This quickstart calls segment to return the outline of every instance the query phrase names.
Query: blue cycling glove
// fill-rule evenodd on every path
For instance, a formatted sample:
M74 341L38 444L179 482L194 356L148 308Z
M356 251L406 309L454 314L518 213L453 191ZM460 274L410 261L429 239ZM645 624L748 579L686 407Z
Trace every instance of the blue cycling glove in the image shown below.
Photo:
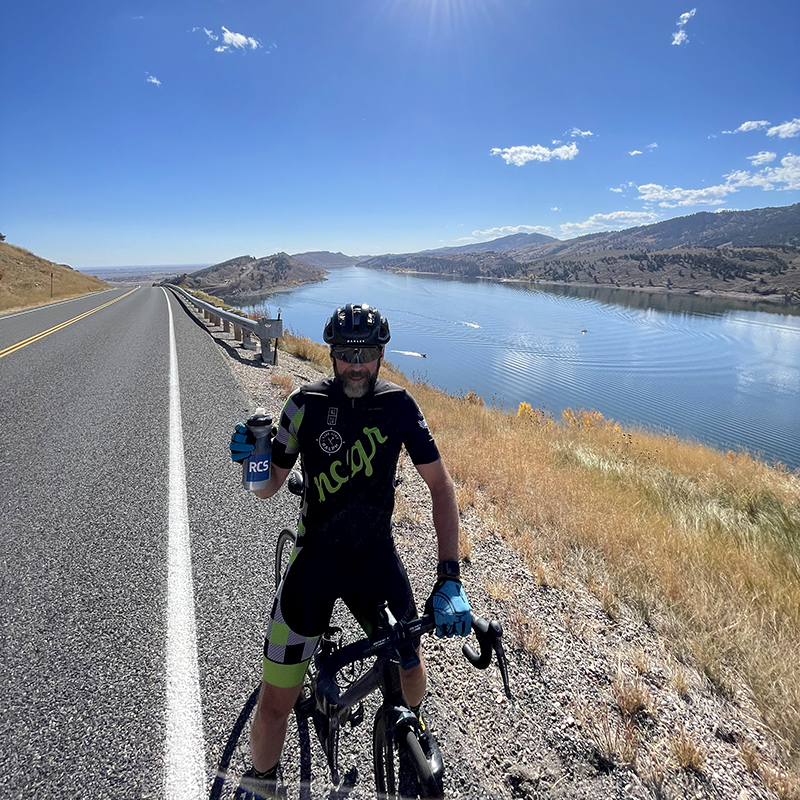
M436 625L436 634L438 638L457 636L468 636L471 626L471 608L460 580L449 578L440 578L435 585L433 592L426 605L432 611Z
M243 422L238 422L231 438L229 447L231 460L234 462L241 462L248 458L254 449L255 445L255 437Z

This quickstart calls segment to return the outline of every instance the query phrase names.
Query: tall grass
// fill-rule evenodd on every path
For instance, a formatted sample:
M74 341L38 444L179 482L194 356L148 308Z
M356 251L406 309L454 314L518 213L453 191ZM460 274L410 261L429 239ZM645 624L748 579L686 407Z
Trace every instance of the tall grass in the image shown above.
M525 555L535 574L544 561L549 569L588 583L603 583L619 602L633 609L667 638L676 654L702 671L720 693L732 696L739 692L750 694L797 768L800 757L800 476L738 454L723 453L671 437L622 428L595 412L566 410L562 421L523 403L516 416L488 407L472 393L458 398L407 378L385 362L381 375L410 388L419 402L463 498L473 498L487 526L496 530ZM330 363L326 347L306 340L284 337L285 348L326 368Z

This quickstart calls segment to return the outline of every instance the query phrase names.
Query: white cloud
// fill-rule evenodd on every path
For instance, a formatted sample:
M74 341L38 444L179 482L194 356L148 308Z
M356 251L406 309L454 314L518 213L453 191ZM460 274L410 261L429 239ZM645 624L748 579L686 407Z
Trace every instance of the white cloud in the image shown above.
M767 132L768 137L777 135L780 138L792 138L800 135L800 118L795 118L790 121L785 122L780 125L770 128Z
M608 214L595 214L585 221L580 223L563 223L560 227L563 234L571 237L606 230L611 230L652 223L658 219L659 214L652 212L615 211Z
M739 187L759 187L766 191L777 189L778 191L796 190L800 189L800 157L790 154L780 160L780 166L767 168L756 173L750 173L746 171L736 171L725 176L726 180L732 191Z
M623 193L624 190L621 188L616 188L612 187L611 189L610 187L610 191L616 193Z
M768 128L771 123L765 120L760 120L758 121L746 121L733 131L727 130L721 131L725 135L730 135L743 132L748 132L761 129Z
M261 46L258 41L252 37L248 37L242 34L232 32L223 26L222 28L223 34L223 40L226 45L234 47L238 49L256 49Z
M161 86L161 81L154 76L148 74L146 81L148 83L155 84L153 85Z
M764 120L758 121L746 121L735 130L735 133L752 131L769 127L770 123Z
M656 149L659 147L658 146L657 142L653 142L648 145L647 146L648 149Z
M690 11L681 14L677 23L679 29L673 33L672 44L679 46L688 40L688 37L684 29L688 22L696 14L696 7Z
M554 159L561 160L573 160L579 151L575 142L552 149L541 145L525 146L516 146L509 148L494 148L490 151L490 155L499 155L509 164L521 166L530 161L548 162Z
M707 205L717 205L722 203L727 194L736 190L726 185L720 185L694 190L684 189L677 187L670 189L658 184L645 184L638 186L640 194L638 199L648 202L657 202L660 207L671 208L682 206Z
M679 30L673 33L672 45L680 45L688 40L688 36L683 29L679 29Z
M245 51L248 49L253 50L263 47L257 39L239 33L233 32L222 26L222 43L214 48L214 52L230 52L234 49ZM204 27L193 27L190 32L203 31L210 42L218 42L221 38L215 32Z
M594 136L593 132L589 131L583 131L576 127L575 126L564 134L575 138L579 136L583 138L588 137Z
M759 166L773 161L776 157L776 153L768 151L762 151L757 154L747 158L755 166Z
M552 206L550 210L556 212L560 211L560 208L556 206L553 207Z
M543 226L517 225L519 226L508 226L496 227L484 230L476 230L472 232L472 237L488 237L495 238L520 233L542 233L549 234L553 230L549 227Z
M781 159L780 166L766 168L758 172L740 170L724 175L725 183L699 189L667 188L658 184L645 184L638 187L640 200L658 203L659 207L669 208L704 205L720 205L728 195L737 192L741 187L760 188L765 191L784 191L800 189L800 157L790 154Z
M631 150L633 151L629 151L629 155L634 156L643 154L643 151L637 150Z

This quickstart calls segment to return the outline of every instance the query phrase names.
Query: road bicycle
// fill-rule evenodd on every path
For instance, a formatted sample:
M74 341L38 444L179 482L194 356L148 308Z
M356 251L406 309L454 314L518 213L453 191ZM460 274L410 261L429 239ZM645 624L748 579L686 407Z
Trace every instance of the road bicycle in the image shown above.
M300 753L300 796L311 797L311 778L309 721L323 750L332 783L339 787L342 780L339 758L340 732L347 727L354 728L364 722L364 700L377 691L380 704L374 716L372 735L374 778L379 798L434 798L443 796L444 765L437 743L430 733L423 734L418 716L408 706L402 694L399 667L409 669L417 664L416 646L421 636L436 629L432 614L426 613L408 622L397 622L385 604L378 609L378 622L372 636L344 644L346 635L341 626L329 625L309 666L302 690L294 709ZM245 751L241 740L258 695L258 686L248 698L225 747L209 800L232 796ZM496 659L507 697L511 696L500 623L483 619L472 614L472 627L478 642L477 652L468 642L462 646L463 655L477 668L485 669ZM276 586L280 581L290 560L295 540L295 533L285 528L278 537L275 554ZM301 488L296 477L288 487L296 495ZM347 785L340 796L349 794Z

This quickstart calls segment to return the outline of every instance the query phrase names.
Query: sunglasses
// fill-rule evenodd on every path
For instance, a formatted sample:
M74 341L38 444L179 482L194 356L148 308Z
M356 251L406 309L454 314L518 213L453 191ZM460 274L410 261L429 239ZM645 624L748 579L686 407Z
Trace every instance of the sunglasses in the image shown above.
M362 364L372 362L381 357L382 353L382 347L378 346L352 347L346 346L331 347L331 355L336 359L349 363Z

